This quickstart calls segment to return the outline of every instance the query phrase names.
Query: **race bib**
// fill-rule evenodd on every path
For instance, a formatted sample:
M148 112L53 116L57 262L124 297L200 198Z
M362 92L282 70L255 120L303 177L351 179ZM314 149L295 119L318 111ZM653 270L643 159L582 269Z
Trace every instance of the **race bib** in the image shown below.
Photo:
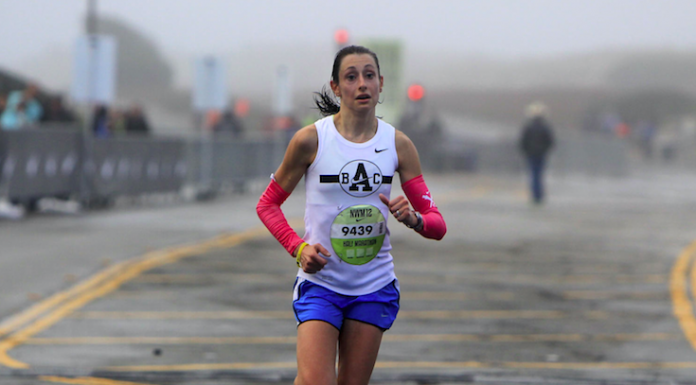
M362 265L374 259L382 247L386 233L386 221L380 210L376 207L371 205L356 205L348 208L339 213L332 223L330 235L332 247L341 260L354 265Z

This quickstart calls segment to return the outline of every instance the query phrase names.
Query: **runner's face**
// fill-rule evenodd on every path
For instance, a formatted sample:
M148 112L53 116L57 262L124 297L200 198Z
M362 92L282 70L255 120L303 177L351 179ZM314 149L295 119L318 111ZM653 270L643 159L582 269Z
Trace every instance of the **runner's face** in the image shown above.
M341 98L341 105L353 109L372 109L377 105L383 84L383 78L379 75L376 63L371 55L367 54L352 54L343 58L339 73L339 83L330 82L332 89L336 95Z

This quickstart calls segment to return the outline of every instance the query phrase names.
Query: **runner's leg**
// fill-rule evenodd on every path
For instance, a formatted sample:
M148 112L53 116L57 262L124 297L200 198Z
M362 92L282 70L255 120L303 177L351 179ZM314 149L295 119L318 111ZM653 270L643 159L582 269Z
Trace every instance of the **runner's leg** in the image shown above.
M298 327L297 348L298 374L295 380L295 385L318 384L336 384L336 355L337 343L339 336L339 331L332 325L323 321L312 320L301 323Z
M348 319L344 321L339 338L339 350L338 385L364 385L368 384L376 361L382 339L383 331L377 327L373 325L358 321Z

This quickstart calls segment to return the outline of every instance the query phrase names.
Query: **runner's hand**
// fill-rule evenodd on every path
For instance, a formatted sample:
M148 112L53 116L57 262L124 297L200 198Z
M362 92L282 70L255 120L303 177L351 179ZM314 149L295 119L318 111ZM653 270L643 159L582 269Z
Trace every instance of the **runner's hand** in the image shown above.
M309 274L313 274L321 270L328 262L326 258L331 256L328 250L327 250L319 243L312 245L308 245L302 250L302 254L300 258L300 264L304 272Z
M379 196L380 200L389 208L389 210L399 222L414 226L418 220L415 215L411 209L408 201L405 197L401 195L395 198L390 201L384 194L380 193Z

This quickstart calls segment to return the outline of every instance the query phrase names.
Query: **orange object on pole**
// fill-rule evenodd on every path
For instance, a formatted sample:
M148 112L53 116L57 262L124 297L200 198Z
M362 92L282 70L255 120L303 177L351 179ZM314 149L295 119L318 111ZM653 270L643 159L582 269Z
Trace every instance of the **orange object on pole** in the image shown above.
M412 84L412 85L408 87L407 94L408 98L412 101L417 101L421 100L424 96L425 92L424 87L418 84Z
M247 116L250 110L250 102L246 99L242 98L237 100L234 107L234 112L238 117L243 118Z
M335 31L334 36L334 40L335 40L337 44L342 45L346 44L348 42L349 38L349 34L347 30L345 29L339 29Z

